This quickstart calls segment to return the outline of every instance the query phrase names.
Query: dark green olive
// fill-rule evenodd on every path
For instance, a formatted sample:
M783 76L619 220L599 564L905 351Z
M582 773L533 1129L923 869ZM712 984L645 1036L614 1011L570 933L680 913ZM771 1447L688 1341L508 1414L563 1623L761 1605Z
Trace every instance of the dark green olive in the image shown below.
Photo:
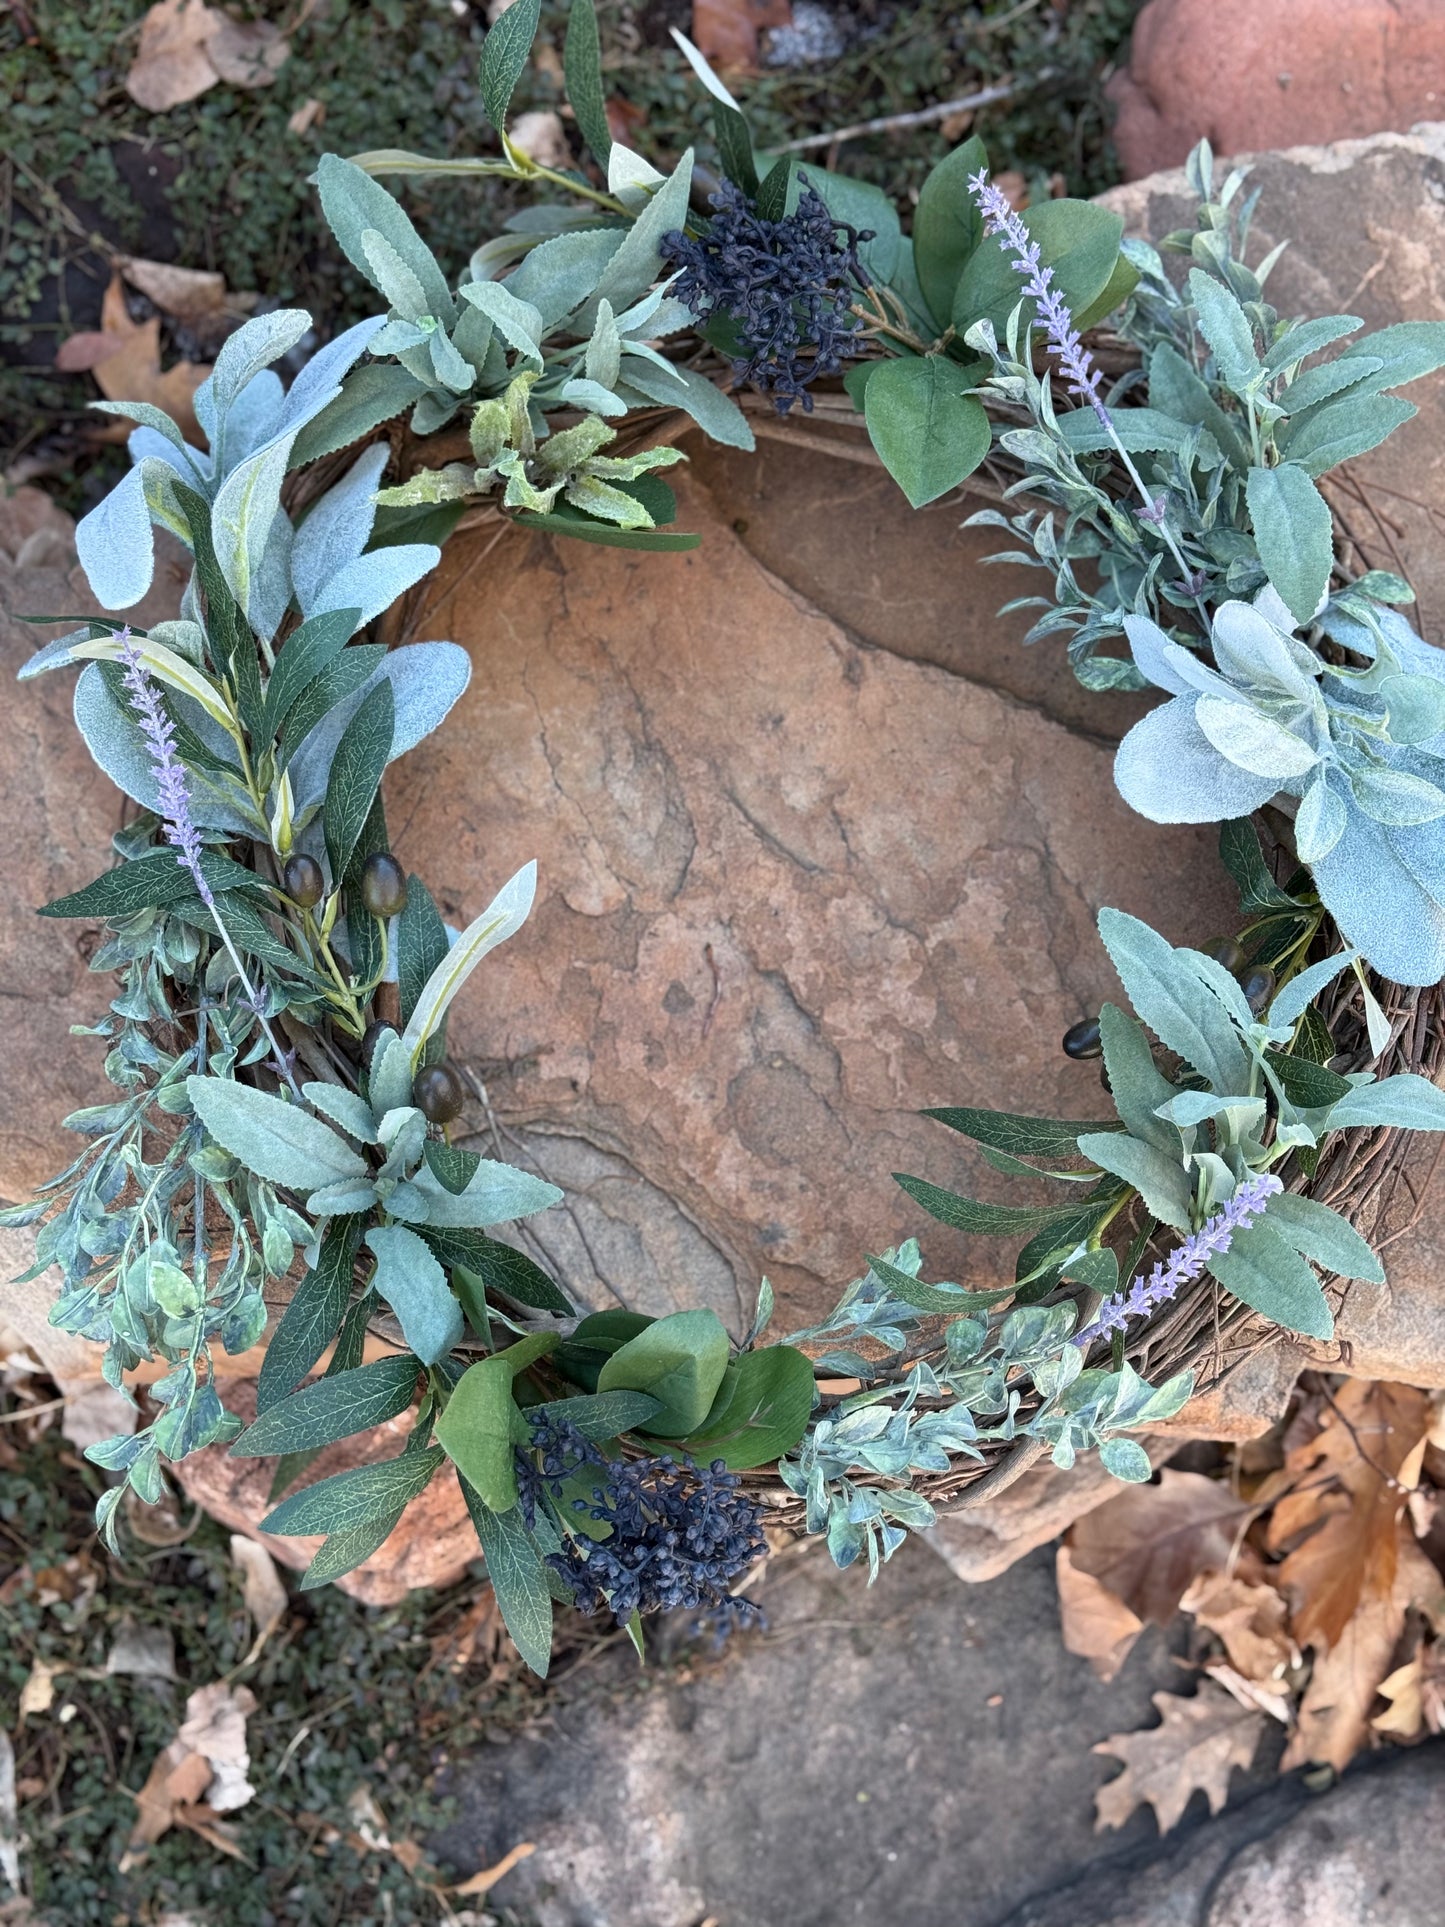
M311 908L321 900L325 889L324 875L320 864L310 855L296 853L288 858L282 869L282 886L287 896L301 908Z
M366 858L362 866L360 880L360 893L363 905L373 917L389 918L400 914L406 907L408 893L405 874L401 866L389 852L375 852Z
M1245 969L1248 959L1244 946L1234 937L1217 940L1205 948L1205 954L1236 976Z
M1251 1011L1258 1015L1266 1008L1273 998L1276 985L1276 973L1268 966L1257 966L1250 969L1241 979L1241 988Z
M1087 1059L1102 1055L1101 1028L1098 1017L1077 1022L1067 1030L1062 1040L1062 1048L1067 1055L1075 1059Z
M361 1040L360 1053L363 1066L369 1072L372 1066L376 1052L384 1036L395 1031L395 1027L382 1020L378 1019L367 1025Z
M431 1123L444 1124L454 1120L460 1113L464 1104L464 1091L458 1075L448 1065L438 1064L424 1069L416 1076L412 1089L413 1103Z

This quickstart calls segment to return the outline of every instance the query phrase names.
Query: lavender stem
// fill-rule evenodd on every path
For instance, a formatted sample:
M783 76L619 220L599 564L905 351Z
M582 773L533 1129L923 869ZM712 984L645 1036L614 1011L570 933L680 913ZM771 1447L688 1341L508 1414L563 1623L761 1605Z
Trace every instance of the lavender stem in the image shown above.
M982 169L967 184L984 217L986 233L1002 235L1012 252L1011 266L1025 278L1024 293L1032 302L1050 349L1065 376L1069 392L1089 403L1144 503L1142 518L1157 526L1180 569L1187 593L1198 594L1199 579L1186 561L1154 498L1121 440L1112 417L1099 392L1101 374L1079 334L1061 291L1054 284L1053 269L1040 263L1040 244L1032 239L1020 215Z
M202 840L193 816L185 769L176 751L174 727L160 700L128 625L117 634L124 671L124 682L150 753L167 841L176 849L178 863L188 871L237 972L245 1002L256 1017L272 1049L279 1070L299 1103L302 1097L286 1056L282 1051L223 918L202 867Z
M1073 1336L1071 1342L1084 1349L1096 1338L1124 1329L1130 1319L1143 1317L1174 1297L1182 1285L1199 1277L1211 1258L1228 1250L1236 1232L1248 1227L1265 1209L1270 1197L1284 1190L1279 1177L1266 1172L1242 1181L1226 1204L1147 1275L1139 1273L1128 1288L1106 1301L1091 1324Z

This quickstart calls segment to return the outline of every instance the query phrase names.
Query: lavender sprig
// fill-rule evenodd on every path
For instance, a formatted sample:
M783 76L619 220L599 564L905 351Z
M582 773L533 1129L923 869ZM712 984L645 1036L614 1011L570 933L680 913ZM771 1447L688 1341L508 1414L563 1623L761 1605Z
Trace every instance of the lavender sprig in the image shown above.
M1063 372L1069 392L1089 404L1138 491L1143 504L1139 518L1157 526L1182 573L1184 588L1192 596L1202 587L1203 577L1189 567L1165 519L1164 506L1152 496L1120 437L1112 417L1099 392L1101 374L1079 334L1063 292L1055 285L1052 267L1042 264L1040 244L1032 239L1021 216L982 168L967 184L983 216L987 234L1002 236L1011 252L1011 265L1024 279L1024 292L1044 329L1049 349Z
M149 751L157 786L159 811L164 823L166 840L176 849L178 862L190 875L237 972L245 1002L256 1017L272 1049L278 1069L300 1102L301 1098L287 1054L283 1052L265 1014L264 1007L228 931L202 867L202 839L194 819L185 768L177 753L174 726L164 707L128 625L116 634L124 667L123 680Z
M1152 1269L1152 1274L1137 1274L1128 1289L1107 1300L1090 1326L1075 1334L1071 1342L1083 1349L1100 1336L1123 1330L1129 1320L1145 1316L1173 1298L1182 1285L1199 1277L1210 1259L1228 1250L1236 1232L1246 1228L1264 1211L1270 1197L1284 1190L1280 1178L1265 1172L1242 1182L1224 1207Z

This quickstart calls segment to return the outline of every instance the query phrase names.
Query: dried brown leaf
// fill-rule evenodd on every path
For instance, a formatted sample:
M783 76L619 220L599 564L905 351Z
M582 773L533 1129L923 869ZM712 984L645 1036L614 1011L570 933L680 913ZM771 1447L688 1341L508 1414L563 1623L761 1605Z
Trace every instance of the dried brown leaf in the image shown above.
M188 1698L186 1716L178 1735L179 1742L206 1759L215 1776L206 1794L207 1802L217 1812L231 1811L249 1802L255 1791L247 1779L249 1757L246 1741L246 1719L256 1706L255 1697L246 1686L232 1687L220 1682L194 1691Z
M1424 1699L1424 1684L1421 1659L1418 1655L1380 1681L1377 1692L1390 1703L1388 1710L1374 1717L1370 1723L1375 1732L1404 1740L1411 1740L1421 1734L1425 1724Z
M143 1787L134 1796L139 1811L120 1868L123 1873L138 1863L146 1848L160 1839L174 1823L176 1806L196 1802L211 1782L211 1770L207 1760L177 1739L170 1742L155 1759Z
M1289 1452L1285 1469L1294 1486L1275 1502L1265 1539L1272 1551L1289 1550L1277 1577L1294 1602L1292 1630L1299 1644L1333 1649L1365 1600L1387 1601L1391 1595L1400 1540L1399 1524L1409 1486L1417 1479L1429 1414L1428 1395L1413 1388L1353 1379L1342 1385L1322 1415L1318 1433Z
M53 1668L43 1660L36 1658L21 1690L17 1715L22 1723L27 1717L47 1712L53 1703L55 1695L54 1681L61 1669Z
M694 0L690 36L709 61L725 69L750 72L756 71L759 63L759 34L762 29L791 25L792 11L790 0Z
M535 1843L523 1842L514 1846L494 1865L475 1874L450 1890L455 1894L464 1897L477 1897L485 1894L521 1861L536 1852Z
M1275 1685L1298 1659L1298 1652L1286 1629L1287 1603L1273 1586L1250 1582L1237 1575L1201 1573L1180 1601L1183 1610L1193 1614L1197 1623L1220 1639L1235 1670L1246 1679L1260 1685Z
M118 264L126 281L145 295L168 317L185 325L204 329L222 323L227 315L237 316L251 311L257 298L254 294L234 294L228 290L224 276L219 272L196 270L137 257L125 257Z
M315 125L319 125L324 122L326 110L323 102L315 97L310 97L294 110L287 122L288 132L295 136L303 136Z
M1143 1628L1143 1621L1098 1579L1076 1568L1069 1546L1061 1544L1055 1556L1063 1642L1067 1650L1089 1661L1098 1677L1107 1683L1116 1676Z
M1163 1722L1157 1728L1111 1736L1091 1750L1121 1759L1125 1770L1096 1793L1096 1830L1121 1826L1145 1801L1154 1807L1161 1834L1178 1824L1194 1792L1203 1791L1214 1814L1224 1808L1231 1770L1250 1766L1264 1725L1264 1714L1244 1708L1219 1687L1206 1681L1192 1700L1157 1692L1152 1697Z
M554 111L540 110L519 115L508 130L509 142L538 164L552 168L566 168L572 165L571 151L561 119Z
M176 1677L173 1635L168 1628L140 1625L125 1619L119 1627L105 1662L105 1672L109 1675L124 1675L173 1681Z
M1074 1568L1098 1579L1142 1620L1168 1625L1191 1582L1201 1570L1227 1570L1237 1535L1249 1511L1226 1487L1202 1475L1163 1469L1159 1484L1130 1486L1076 1522L1071 1531L1070 1544Z
M273 23L263 20L237 21L224 12L213 13L213 28L206 45L206 52L219 80L244 89L254 89L270 83L289 56L290 44Z
M253 1642L246 1660L247 1665L258 1656L266 1641L284 1617L289 1607L289 1597L272 1558L266 1547L242 1534L232 1534L230 1544L232 1564L241 1576L244 1603L253 1627Z
M84 331L67 337L58 345L54 360L54 367L61 372L74 373L94 370L101 362L121 351L126 344L121 337L102 331Z
M1280 1764L1284 1772L1310 1762L1327 1763L1340 1772L1370 1736L1370 1712L1382 1680L1388 1676L1409 1608L1439 1583L1438 1575L1416 1546L1406 1526L1397 1523L1397 1542L1389 1591L1366 1591L1336 1642L1316 1660L1298 1711L1298 1729Z
M142 19L136 57L125 79L126 90L139 105L151 112L164 112L199 96L219 78L206 48L214 28L214 16L203 0L158 0Z

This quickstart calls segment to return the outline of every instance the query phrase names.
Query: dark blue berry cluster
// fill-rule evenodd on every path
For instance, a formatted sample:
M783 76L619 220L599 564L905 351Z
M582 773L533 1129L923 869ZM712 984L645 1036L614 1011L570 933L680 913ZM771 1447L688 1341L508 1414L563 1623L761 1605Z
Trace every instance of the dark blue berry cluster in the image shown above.
M703 1469L688 1459L609 1460L571 1424L541 1414L532 1423L532 1452L517 1452L520 1504L530 1527L545 1491L558 1501L575 1475L590 1467L593 1477L590 1496L571 1496L572 1510L611 1530L604 1538L569 1537L549 1561L569 1588L579 1609L591 1615L606 1606L622 1625L636 1612L687 1609L711 1615L720 1629L760 1617L753 1602L732 1597L728 1586L766 1550L759 1505L740 1491L741 1480L719 1460Z
M861 320L850 312L853 301L867 286L857 255L858 242L873 238L835 219L813 187L804 187L795 212L776 221L762 217L735 184L725 181L710 203L716 212L699 240L676 230L662 239L664 259L683 270L672 290L701 322L720 314L734 322L741 353L734 356L734 376L773 394L778 413L786 414L796 399L810 412L813 403L806 384L838 371L843 360L856 354Z

